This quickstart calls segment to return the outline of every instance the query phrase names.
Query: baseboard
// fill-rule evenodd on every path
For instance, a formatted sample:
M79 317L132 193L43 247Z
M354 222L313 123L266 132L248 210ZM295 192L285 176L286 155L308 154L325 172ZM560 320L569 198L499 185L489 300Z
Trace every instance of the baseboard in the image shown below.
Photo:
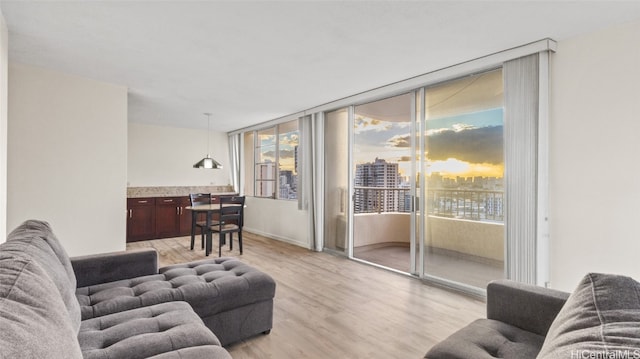
M268 238L284 242L291 244L308 249L310 248L309 243L300 242L294 239L268 233L245 226L243 227L243 231L251 232L252 233Z

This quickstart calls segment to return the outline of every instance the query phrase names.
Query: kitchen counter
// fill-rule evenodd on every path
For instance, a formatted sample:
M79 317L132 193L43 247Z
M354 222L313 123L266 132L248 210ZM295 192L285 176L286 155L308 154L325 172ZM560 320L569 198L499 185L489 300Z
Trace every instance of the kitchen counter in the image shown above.
M210 193L219 195L232 194L237 194L233 190L232 186L226 185L221 186L169 186L147 187L127 187L127 198L158 197L168 197L189 196L190 193Z

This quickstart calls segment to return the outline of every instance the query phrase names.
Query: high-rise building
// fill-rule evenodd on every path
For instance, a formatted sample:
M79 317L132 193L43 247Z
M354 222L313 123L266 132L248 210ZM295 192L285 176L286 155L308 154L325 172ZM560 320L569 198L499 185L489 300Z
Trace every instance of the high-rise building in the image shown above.
M376 158L373 163L356 164L355 184L356 188L355 195L355 213L374 212L383 212L398 211L399 199L399 191L394 189L398 188L399 180L398 163L389 163L382 159ZM369 187L382 188L379 190L365 188Z
M271 162L267 162L256 165L256 179L255 196L260 197L275 197L275 163Z

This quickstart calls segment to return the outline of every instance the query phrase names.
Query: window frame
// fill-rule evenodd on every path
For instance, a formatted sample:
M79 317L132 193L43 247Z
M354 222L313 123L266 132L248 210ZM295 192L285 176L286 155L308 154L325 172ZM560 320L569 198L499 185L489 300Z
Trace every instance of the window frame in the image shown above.
M282 188L281 171L281 135L293 133L297 133L297 148L300 149L300 129L299 118L255 129L244 133L245 139L247 133L252 133L253 144L252 145L253 152L252 165L253 169L252 174L253 191L251 197L291 201L298 201L299 195L300 173L299 169L300 157L295 158L295 151L294 154L294 170L292 176L295 176L295 198L289 197L283 198L281 194ZM273 146L270 144L266 146L261 145L261 140L260 133L273 129L273 135L274 139L273 148L274 155L273 162L265 162L263 158L263 148ZM258 166L270 164L268 163L273 163L274 179L259 177ZM259 190L264 183L272 183L272 190L270 195L259 195L263 192ZM281 132L282 127L291 125L295 122L295 131Z

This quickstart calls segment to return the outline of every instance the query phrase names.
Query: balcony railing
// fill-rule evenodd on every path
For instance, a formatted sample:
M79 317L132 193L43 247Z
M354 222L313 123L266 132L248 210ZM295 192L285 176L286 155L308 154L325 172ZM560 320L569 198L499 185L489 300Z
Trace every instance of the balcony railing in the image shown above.
M504 192L492 190L446 189L427 190L427 198L428 214L443 217L482 221L504 221ZM354 204L354 213L410 212L412 203L411 192L409 188L355 187Z

